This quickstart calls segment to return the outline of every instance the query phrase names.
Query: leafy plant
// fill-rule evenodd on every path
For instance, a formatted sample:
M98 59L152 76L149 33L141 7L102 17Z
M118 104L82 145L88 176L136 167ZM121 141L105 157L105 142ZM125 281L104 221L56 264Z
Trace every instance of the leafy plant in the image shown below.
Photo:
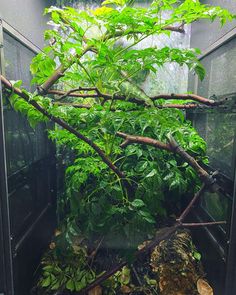
M70 246L61 231L57 231L53 241L50 245L50 249L47 251L42 260L42 275L38 283L38 286L45 289L49 292L56 290L61 290L78 291L94 280L95 274L89 266L87 262L87 250L78 237L78 232L75 240L75 236L73 242Z
M45 11L50 14L54 29L45 31L45 40L50 44L32 60L31 69L33 75L32 84L38 85L37 92L33 93L17 89L11 93L10 101L13 107L28 117L32 128L40 121L52 120L60 126L48 131L50 138L56 142L57 146L66 147L72 154L73 160L66 170L66 190L63 201L65 236L67 243L71 244L70 231L81 232L91 241L104 236L104 245L117 250L135 248L144 238L153 233L154 228L166 214L176 213L180 201L184 195L192 194L199 181L196 172L177 154L146 145L127 145L126 149L117 135L119 131L155 139L165 144L172 135L180 146L199 162L206 162L206 144L189 122L185 120L184 113L178 109L166 108L166 95L149 96L137 85L140 73L155 73L166 64L172 63L187 67L203 80L205 71L198 59L199 50L174 48L170 47L137 49L136 45L153 35L170 35L172 31L183 32L183 25L203 18L212 21L216 18L220 19L222 25L236 17L224 9L203 4L199 1L155 0L146 8L132 5L134 1L120 0L108 0L103 2L101 7L91 11L82 11L67 7L63 9L52 7ZM74 262L70 250L71 256L61 261L57 253L51 253L52 264L45 267L40 285L51 290L64 287L72 291L82 288L78 283L83 273L84 285L94 278L94 274L86 269L84 255L78 254ZM57 82L57 89L49 89ZM19 82L13 84L14 88L20 86ZM161 16L167 11L166 18Z

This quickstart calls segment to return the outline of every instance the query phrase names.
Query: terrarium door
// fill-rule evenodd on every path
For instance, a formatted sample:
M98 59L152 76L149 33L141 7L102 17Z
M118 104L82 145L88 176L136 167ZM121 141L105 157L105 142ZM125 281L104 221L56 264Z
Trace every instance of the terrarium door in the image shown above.
M1 101L2 105L1 112L1 147L4 152L0 152L1 162L1 203L4 207L0 208L3 213L3 228L6 233L3 239L5 247L4 257L8 259L7 264L12 271L5 271L6 275L13 281L14 291L12 292L7 287L4 295L18 295L29 294L33 276L39 262L42 253L47 245L55 225L55 186L56 182L55 157L55 151L54 147L48 140L46 130L46 124L41 124L35 128L28 123L26 118L13 110L8 99L9 94L3 86L1 89ZM1 53L1 72L10 80L22 80L25 87L30 90L30 83L31 77L29 69L30 63L32 59L39 49L37 48L10 26L3 22L1 33L1 42L3 46ZM0 282L4 276L0 275ZM9 239L9 245L6 244Z

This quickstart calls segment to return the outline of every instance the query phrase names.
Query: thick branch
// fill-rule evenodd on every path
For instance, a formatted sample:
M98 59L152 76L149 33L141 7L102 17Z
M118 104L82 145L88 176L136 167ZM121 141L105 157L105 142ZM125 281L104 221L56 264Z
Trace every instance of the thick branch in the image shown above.
M143 31L132 29L132 30L124 32L125 31L116 31L116 32L112 34L108 34L105 39L106 40L113 38L122 37L123 37L134 34L143 34ZM185 33L184 26L184 24L182 24L178 26L170 26L172 25L165 26L161 28L160 29L160 33L162 29L164 31L169 31L181 33Z
M173 152L179 155L196 171L200 178L206 185L210 186L214 183L214 179L209 175L207 171L202 168L195 159L191 156L180 146L177 143L174 139L173 137L169 137L169 144L171 148L172 152Z
M208 99L198 95L194 94L159 94L159 95L151 97L151 98L153 101L161 99L170 100L176 99L177 100L192 100L208 106L216 106L221 105L226 101L224 100L217 101L210 99Z
M85 142L91 147L95 150L102 160L118 177L123 180L123 183L127 190L131 190L129 184L125 180L125 176L123 172L119 170L105 154L94 142L75 129L59 118L54 116L50 114L35 101L34 100L30 100L28 95L17 88L13 88L11 82L1 75L1 80L5 87L11 91L13 91L18 95L25 100L41 113L50 120L54 122L71 133L75 135L78 139L80 139Z
M136 143L141 144L153 146L159 149L167 150L167 151L171 152L172 151L170 146L169 145L162 142L148 137L136 136L129 135L125 133L119 132L117 132L117 135L125 140L121 145L122 148L124 148L129 145L132 144Z
M54 72L42 85L38 87L38 93L42 95L44 95L52 86L53 85L64 75L65 71L69 68L74 64L76 59L80 59L82 57L88 52L92 50L92 48L91 46L87 46L83 51L82 53L78 55L77 53L73 59L69 60L68 60L67 64L65 67L62 63Z
M169 143L167 144L151 138L147 137L129 135L125 133L119 132L118 131L116 135L126 140L121 144L122 149L129 145L134 143L139 144L148 145L156 147L156 148L166 150L166 151L175 153L179 155L196 171L200 178L206 185L211 186L214 182L213 178L207 173L207 171L202 168L193 157L188 154L184 149L179 146L173 138L169 138Z

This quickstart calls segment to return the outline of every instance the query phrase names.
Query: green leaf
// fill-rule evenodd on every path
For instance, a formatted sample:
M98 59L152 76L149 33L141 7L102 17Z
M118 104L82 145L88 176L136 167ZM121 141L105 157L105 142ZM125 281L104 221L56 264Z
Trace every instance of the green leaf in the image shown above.
M71 291L74 291L75 289L75 285L72 279L69 279L66 284L66 288Z
M139 208L145 206L145 202L144 204L143 200L140 199L136 199L132 201L131 204L133 207Z
M139 209L138 213L141 217L149 223L153 224L157 223L155 221L149 212L140 210Z
M155 170L154 168L151 172L146 175L146 178L148 178L152 177L157 174L156 168Z
M20 88L22 84L22 81L21 80L17 80L17 81L12 80L10 81L12 85L12 86L16 88Z
M41 286L46 288L47 287L51 284L51 280L49 275L47 278L46 276L46 278L42 280Z
M204 79L205 75L206 71L205 73L205 69L200 63L198 64L194 67L194 70L198 76L201 81Z
M198 252L194 251L193 254L194 258L199 261L201 260L201 254Z

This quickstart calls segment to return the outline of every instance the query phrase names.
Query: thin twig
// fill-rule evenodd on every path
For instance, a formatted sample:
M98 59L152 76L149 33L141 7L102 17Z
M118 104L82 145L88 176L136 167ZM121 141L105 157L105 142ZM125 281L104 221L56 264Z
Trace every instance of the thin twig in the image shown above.
M131 268L137 280L138 284L142 287L142 292L143 290L144 294L149 295L149 292L148 294L144 288L143 289L143 284L133 264L132 266L131 264Z
M61 106L69 106L77 108L81 108L90 109L92 106L88 104L82 104L74 103L58 102L53 102L54 105Z
M131 268L140 286L144 285L143 284L134 266L135 265L131 265Z
M203 184L200 189L194 196L193 198L185 209L182 213L179 218L176 219L176 221L181 223L186 217L190 212L193 207L200 197L202 196L206 189L206 184Z
M75 88L68 91L62 94L62 95L59 100L61 100L70 95L71 94L72 94L78 91L96 91L97 93L97 88L95 87L77 87L79 88Z
M192 103L194 104L168 104L160 105L156 105L156 108L161 109L169 108L184 109L193 109L203 107L199 104L198 104Z
M225 221L217 221L215 222L209 222L193 223L182 223L180 224L184 227L198 227L207 226L222 225L228 223Z
M89 255L88 259L91 260L90 265L90 267L92 267L95 256L96 256L99 249L104 239L104 235L100 240L97 246L93 252Z

